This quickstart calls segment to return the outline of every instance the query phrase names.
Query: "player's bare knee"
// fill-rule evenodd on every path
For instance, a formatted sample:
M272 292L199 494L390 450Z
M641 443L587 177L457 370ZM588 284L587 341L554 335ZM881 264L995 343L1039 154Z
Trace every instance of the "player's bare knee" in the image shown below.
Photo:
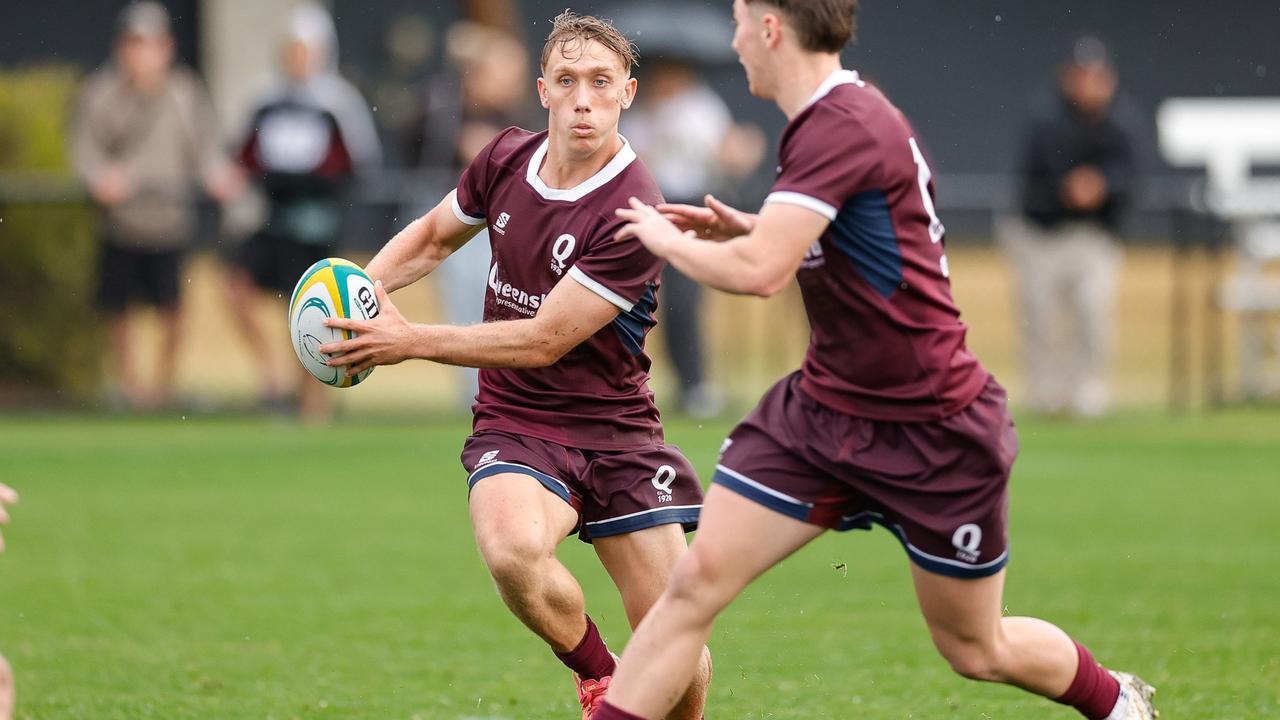
M672 602L691 608L698 612L714 615L726 604L728 600L721 601L722 591L717 587L720 580L713 563L708 560L703 553L697 552L695 547L681 557L673 571L668 588L668 595Z
M549 559L549 554L539 541L523 540L517 537L507 538L478 538L481 554L495 582L505 591L517 592L541 572L541 564Z

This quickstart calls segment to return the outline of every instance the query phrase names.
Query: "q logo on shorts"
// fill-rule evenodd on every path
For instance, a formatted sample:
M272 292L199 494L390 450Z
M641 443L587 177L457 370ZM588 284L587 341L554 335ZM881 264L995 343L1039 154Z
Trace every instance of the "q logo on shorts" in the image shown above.
M957 557L967 562L976 562L980 554L979 549L982 538L982 530L978 525L970 523L959 527L953 535L952 542L957 551Z
M669 465L661 465L651 481L652 485L658 490L658 500L661 502L670 502L672 499L672 486L677 478L677 474L674 468Z
M561 274L565 271L567 261L574 251L576 244L576 239L573 235L565 233L559 236L556 240L552 250L552 255L554 262L551 269L557 274Z

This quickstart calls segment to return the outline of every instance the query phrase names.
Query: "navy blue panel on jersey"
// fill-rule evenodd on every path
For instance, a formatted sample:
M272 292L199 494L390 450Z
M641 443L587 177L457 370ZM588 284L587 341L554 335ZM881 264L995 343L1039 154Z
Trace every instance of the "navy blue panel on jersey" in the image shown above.
M883 296L887 298L897 289L903 278L902 260L898 237L894 229L889 204L883 193L877 189L853 195L841 208L832 225L833 236L838 248L851 259L864 279Z
M650 284L642 298L636 302L630 311L621 312L613 322L614 329L630 353L636 356L640 355L643 351L644 340L647 330L656 324L654 313L656 309L656 294L654 285Z

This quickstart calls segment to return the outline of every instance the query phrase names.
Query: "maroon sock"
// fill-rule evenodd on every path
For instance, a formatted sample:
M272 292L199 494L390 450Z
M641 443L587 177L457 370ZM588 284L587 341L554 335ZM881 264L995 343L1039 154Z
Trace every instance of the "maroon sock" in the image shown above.
M1120 693L1119 683L1098 663L1094 659L1088 650L1078 642L1073 641L1077 650L1079 659L1076 674L1068 690L1055 701L1073 707L1090 720L1105 720L1114 708Z
M606 646L592 620L586 616L587 628L581 642L571 651L566 653L556 652L556 656L568 667L584 679L593 679L598 680L611 675L615 668L616 663Z
M608 701L604 701L592 717L592 720L646 720L640 716L635 715L619 709L609 704Z

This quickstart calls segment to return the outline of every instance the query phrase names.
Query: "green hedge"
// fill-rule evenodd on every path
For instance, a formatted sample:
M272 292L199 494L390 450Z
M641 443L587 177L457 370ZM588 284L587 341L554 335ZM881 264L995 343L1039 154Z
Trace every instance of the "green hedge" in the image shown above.
M97 324L92 303L98 251L95 214L71 176L67 131L79 84L76 72L63 68L34 68L0 72L0 320L0 358L7 370L0 378L0 406L58 398L68 403L94 398L99 385L103 335Z

